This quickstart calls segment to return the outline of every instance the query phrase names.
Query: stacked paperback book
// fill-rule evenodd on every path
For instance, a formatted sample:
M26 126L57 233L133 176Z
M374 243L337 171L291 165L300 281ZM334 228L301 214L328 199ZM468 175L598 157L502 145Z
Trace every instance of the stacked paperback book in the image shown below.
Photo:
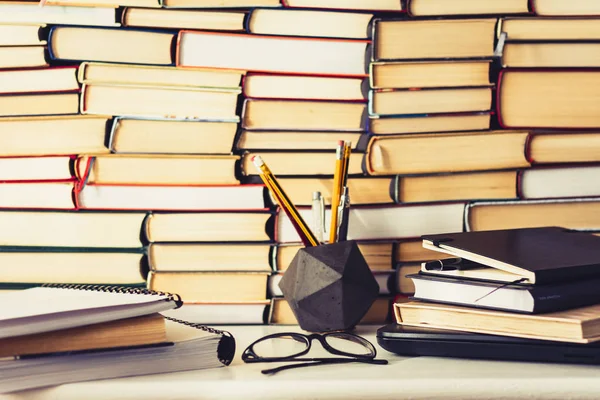
M312 193L319 190L330 206L337 141L352 142L348 184L351 200L348 239L357 241L380 287L380 296L362 322L382 323L389 319L393 297L412 295L415 286L405 275L418 272L422 261L437 257L419 245L421 235L560 225L573 230L600 231L600 116L597 105L600 101L600 5L594 0L409 0L49 0L40 3L0 0L0 285L3 290L17 290L46 283L107 284L180 293L184 306L164 314L201 323L255 323L292 324L296 321L277 284L301 244L290 221L266 191L251 160L257 154L263 158L310 225Z
M588 233L572 231L559 227L544 227L431 235L423 236L423 246L456 259L444 259L424 263L418 274L409 275L416 287L415 301L395 304L395 313L398 324L563 342L588 343L600 340L598 325L600 318L600 294L597 289L600 282L600 238Z

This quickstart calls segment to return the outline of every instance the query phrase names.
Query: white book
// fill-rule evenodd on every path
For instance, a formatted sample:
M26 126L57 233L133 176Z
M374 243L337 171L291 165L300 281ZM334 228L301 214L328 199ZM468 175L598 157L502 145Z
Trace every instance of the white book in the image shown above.
M28 3L0 3L0 23L13 23L24 24L28 23L43 24L78 25L84 24L87 26L120 26L117 22L116 12L115 8L97 7L51 6L41 8L38 2Z
M350 209L348 240L364 240L409 238L418 237L424 234L462 232L463 228L463 216L465 205L461 203L449 203L447 204L437 204L402 206L356 207ZM275 240L279 243L300 242L300 238L288 217L280 210L277 217ZM311 209L300 209L300 213L309 226L313 226ZM330 227L331 210L327 208L325 216L325 226Z

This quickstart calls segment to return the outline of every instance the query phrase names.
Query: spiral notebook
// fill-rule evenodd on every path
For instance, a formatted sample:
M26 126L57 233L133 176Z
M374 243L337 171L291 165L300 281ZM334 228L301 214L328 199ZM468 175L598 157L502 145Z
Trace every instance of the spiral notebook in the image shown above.
M118 348L87 350L25 356L0 360L0 394L17 391L74 382L211 368L227 365L232 361L235 351L235 340L228 332L164 316L166 323L166 342ZM182 305L178 295L143 289L87 285L49 285L45 287L34 288L0 295L0 338L5 338L39 334L69 329L74 327L100 325L105 322L129 319L146 315L155 315L159 312L176 308Z

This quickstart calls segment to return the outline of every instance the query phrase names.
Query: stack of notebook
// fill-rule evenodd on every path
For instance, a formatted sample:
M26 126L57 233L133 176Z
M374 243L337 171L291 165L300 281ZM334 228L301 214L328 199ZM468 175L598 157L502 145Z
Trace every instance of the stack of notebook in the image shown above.
M177 320L168 321L159 313L182 306L179 296L139 289L86 285L49 285L0 295L0 305L0 393L73 382L216 367L229 364L233 357L235 342L229 334L206 327Z
M414 301L394 304L397 323L406 325L567 342L586 343L600 340L600 291L600 237L584 232L577 232L558 227L534 228L473 232L423 236L423 247L454 257L423 263L420 273L409 275L415 285Z

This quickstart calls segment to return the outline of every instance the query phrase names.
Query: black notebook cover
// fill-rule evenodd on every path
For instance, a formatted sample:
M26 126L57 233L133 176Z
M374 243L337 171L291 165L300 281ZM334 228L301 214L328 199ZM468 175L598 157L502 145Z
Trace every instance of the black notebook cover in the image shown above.
M528 272L533 273L537 284L579 279L592 276L600 276L600 238L589 233L574 231L559 227L543 227L539 228L530 228L431 235L423 235L422 239L432 242L437 248L441 245L450 249L456 249L520 268L524 273Z

